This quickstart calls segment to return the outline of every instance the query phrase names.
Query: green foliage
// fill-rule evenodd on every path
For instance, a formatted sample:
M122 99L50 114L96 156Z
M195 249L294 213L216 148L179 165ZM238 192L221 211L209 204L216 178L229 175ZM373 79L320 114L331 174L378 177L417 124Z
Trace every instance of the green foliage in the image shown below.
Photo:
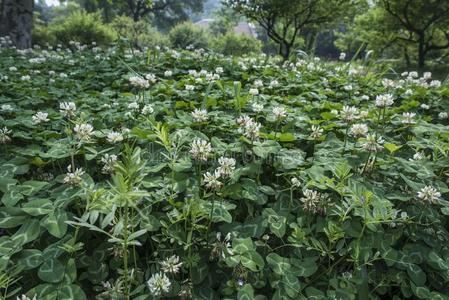
M127 40L133 45L140 48L147 47L153 48L157 46L168 46L169 43L168 38L163 35L155 28L151 26L148 22L144 20L140 20L135 23L130 17L124 16L120 16L115 18L112 24L112 26L116 31L119 37Z
M206 31L190 22L185 22L178 24L171 29L169 33L169 39L172 47L182 49L186 49L186 47L191 46L195 48L207 48L209 45L209 37Z
M213 43L212 47L216 52L221 53L225 55L229 55L240 56L247 54L257 54L261 53L262 46L260 41L255 38L245 35L237 35L231 32L230 32L222 36L215 38L212 43Z
M286 65L271 56L228 57L211 52L158 49L143 51L120 45L105 49L22 50L0 48L0 149L0 292L2 298L13 299L24 294L35 299L259 299L445 299L449 297L449 187L449 125L447 115L449 99L449 84L409 73L404 78L376 69L353 62L325 62L309 56Z
M106 46L113 42L116 38L116 33L112 28L101 21L101 15L98 13L88 13L80 11L82 12L75 12L66 18L58 21L49 26L49 33L54 36L56 42L65 45L69 45L70 41L74 41L83 44L90 44L95 41L98 46Z

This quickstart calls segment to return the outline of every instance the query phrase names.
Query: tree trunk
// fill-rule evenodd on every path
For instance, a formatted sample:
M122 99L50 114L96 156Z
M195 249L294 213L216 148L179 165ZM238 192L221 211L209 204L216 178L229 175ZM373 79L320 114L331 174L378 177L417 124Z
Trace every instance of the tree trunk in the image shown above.
M4 0L1 2L2 6L0 12L0 36L9 36L16 47L22 49L30 48L32 40L31 39L33 20L34 0Z
M418 67L420 71L423 71L425 66L425 57L426 53L425 48L425 41L424 34L422 34L419 36L418 45Z
M408 51L406 47L403 48L404 53L404 57L406 62L406 65L408 69L411 67L411 62L410 57Z
M284 61L288 60L290 55L291 47L291 46L284 42L281 42L279 45L279 55L281 55L282 56Z

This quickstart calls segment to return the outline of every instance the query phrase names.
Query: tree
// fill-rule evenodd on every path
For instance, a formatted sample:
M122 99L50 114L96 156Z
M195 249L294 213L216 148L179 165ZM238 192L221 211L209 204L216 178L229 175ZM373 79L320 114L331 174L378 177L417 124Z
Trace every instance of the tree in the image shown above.
M177 0L112 0L112 2L122 8L125 13L133 18L134 22L151 14L155 15L156 19L160 18L162 20L166 21L167 19L172 22L175 21L177 22L189 19L188 18L187 10L198 12L202 10L204 0L185 0L181 1Z
M257 22L266 32L269 37L278 44L278 52L285 60L289 58L292 48L301 32L304 28L327 23L339 18L345 11L348 6L352 5L350 0L297 0L293 1L289 0L226 0L226 4L253 21Z
M372 6L358 12L350 23L346 24L337 34L338 38L335 43L338 48L350 55L354 54L358 52L362 55L367 51L373 51L373 55L380 57L398 57L404 55L409 66L410 62L408 55L410 51L404 41L398 38L400 31L396 25L381 7L377 6Z
M449 0L380 0L379 2L382 8L387 12L389 17L394 20L397 28L402 29L398 31L397 40L411 44L417 45L417 55L418 67L422 70L425 66L426 57L432 52L449 48Z
M31 36L33 21L34 0L2 0L0 8L0 36L4 36L8 35L11 39L15 46L21 49L31 48Z

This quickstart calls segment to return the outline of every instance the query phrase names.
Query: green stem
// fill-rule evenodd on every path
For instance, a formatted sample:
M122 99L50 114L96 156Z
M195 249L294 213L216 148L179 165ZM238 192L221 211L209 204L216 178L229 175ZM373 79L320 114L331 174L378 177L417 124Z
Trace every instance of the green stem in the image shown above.
M124 233L123 254L124 274L125 291L125 295L126 299L129 299L129 290L128 267L128 253L127 249L128 245L128 205L127 201L125 205L124 222Z

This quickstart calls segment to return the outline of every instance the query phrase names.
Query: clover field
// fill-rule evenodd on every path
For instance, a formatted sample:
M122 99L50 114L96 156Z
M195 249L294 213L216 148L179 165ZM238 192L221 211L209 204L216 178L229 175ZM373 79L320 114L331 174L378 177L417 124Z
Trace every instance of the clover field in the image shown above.
M354 61L326 62L311 57L285 63L270 57L229 58L201 51L150 50L146 53L121 47L105 49L73 44L71 49L0 50L0 292L5 299L281 299L449 299L449 189L449 85L434 79L430 73L391 74Z

